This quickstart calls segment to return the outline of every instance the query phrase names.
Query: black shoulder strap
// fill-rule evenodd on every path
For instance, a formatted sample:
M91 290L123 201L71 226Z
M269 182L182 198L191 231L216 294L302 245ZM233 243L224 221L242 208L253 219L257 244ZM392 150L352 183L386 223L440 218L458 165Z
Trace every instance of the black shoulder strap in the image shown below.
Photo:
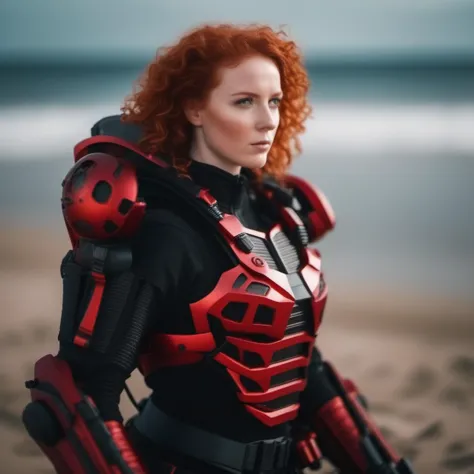
M237 264L238 260L219 227L219 220L222 219L222 214L216 203L207 202L202 197L205 190L189 179L180 177L173 168L155 173L149 169L146 175L140 175L140 195L149 207L169 209L177 213L187 221L192 218L195 223L198 218L198 226L208 232L209 237L215 240L216 244L222 248L233 264Z

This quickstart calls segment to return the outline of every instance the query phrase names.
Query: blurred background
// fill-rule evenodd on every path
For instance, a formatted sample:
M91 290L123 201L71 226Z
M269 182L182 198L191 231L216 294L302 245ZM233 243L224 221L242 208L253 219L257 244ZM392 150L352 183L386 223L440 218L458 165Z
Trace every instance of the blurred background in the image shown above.
M4 0L0 5L0 290L3 312L0 322L0 437L0 458L8 460L1 472L52 472L23 433L18 416L28 397L21 382L31 375L33 361L45 353L55 351L61 293L58 264L69 246L60 211L61 181L73 162L72 147L88 135L94 122L106 115L118 113L123 100L158 47L174 42L183 32L204 22L264 23L283 28L302 48L311 80L311 101L315 109L303 140L304 154L295 161L292 172L311 181L328 195L338 218L336 230L317 246L321 251L331 295L320 343L326 355L357 380L373 403L373 412L392 442L412 459L419 473L474 472L474 208L474 0L358 0L273 0L224 2L180 0L109 0L81 2ZM134 375L136 390L145 390ZM131 409L124 400L125 414Z

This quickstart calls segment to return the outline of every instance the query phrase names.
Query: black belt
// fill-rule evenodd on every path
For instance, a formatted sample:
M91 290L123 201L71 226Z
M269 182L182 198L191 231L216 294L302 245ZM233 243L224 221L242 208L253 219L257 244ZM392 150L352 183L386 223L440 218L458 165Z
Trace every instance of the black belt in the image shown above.
M184 455L231 472L264 473L276 473L288 467L292 441L286 437L264 440L248 443L238 442L184 423L169 416L148 400L141 412L133 421L133 426L143 435L163 449L171 451L179 455Z

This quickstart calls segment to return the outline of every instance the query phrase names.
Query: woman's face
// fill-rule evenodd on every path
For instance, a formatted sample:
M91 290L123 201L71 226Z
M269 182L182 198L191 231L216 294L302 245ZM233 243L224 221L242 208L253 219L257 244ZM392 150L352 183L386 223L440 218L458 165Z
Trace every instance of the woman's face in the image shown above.
M186 109L187 117L195 127L195 137L192 158L221 168L234 174L239 174L241 167L260 168L264 166L279 124L279 106L282 96L279 70L271 59L261 56L253 56L245 59L234 67L223 67L219 71L221 81L217 87L211 91L207 101L204 106Z

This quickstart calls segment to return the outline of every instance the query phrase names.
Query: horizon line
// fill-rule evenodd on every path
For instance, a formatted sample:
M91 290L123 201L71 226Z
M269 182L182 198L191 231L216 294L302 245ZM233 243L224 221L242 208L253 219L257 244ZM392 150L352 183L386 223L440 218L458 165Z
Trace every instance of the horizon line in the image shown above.
M423 53L397 54L392 53L386 54L313 54L305 56L304 62L307 68L330 67L415 67L428 68L444 67L457 68L461 67L468 68L474 67L474 54L427 54ZM137 54L129 53L120 55L116 53L110 54L84 54L72 53L67 55L47 54L19 54L14 56L0 53L0 69L28 67L34 66L39 67L79 67L89 66L118 67L122 68L127 67L144 67L154 58L142 53Z

